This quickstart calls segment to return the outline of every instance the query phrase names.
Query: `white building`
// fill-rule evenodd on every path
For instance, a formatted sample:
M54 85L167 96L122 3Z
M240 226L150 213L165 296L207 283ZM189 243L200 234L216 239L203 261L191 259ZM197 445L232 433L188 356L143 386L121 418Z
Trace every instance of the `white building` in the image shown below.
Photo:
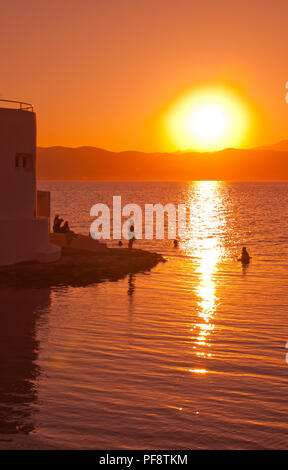
M37 216L36 164L36 116L31 105L19 102L0 100L0 160L1 164L0 177L0 265L11 265L19 262L36 260L46 262L57 260L61 254L60 248L49 243L49 218Z

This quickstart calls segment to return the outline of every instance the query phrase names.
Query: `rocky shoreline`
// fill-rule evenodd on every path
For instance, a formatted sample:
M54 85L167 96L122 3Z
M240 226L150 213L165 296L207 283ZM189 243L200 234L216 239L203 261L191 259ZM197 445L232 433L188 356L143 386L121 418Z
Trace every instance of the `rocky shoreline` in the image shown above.
M102 251L97 252L93 252L64 247L62 250L62 256L58 261L47 264L43 264L36 262L24 263L0 268L0 287L19 288L40 288L58 286L66 286L81 287L105 281L116 281L123 278L129 274L149 271L160 262L165 262L165 259L159 254L137 249L130 250L123 248L108 248Z

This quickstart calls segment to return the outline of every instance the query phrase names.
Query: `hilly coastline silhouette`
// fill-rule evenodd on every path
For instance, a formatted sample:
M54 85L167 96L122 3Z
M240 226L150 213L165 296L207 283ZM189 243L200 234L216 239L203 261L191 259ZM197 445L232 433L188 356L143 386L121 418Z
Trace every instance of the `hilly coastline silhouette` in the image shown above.
M245 149L226 149L215 152L206 152L202 153L190 151L169 153L148 153L137 151L130 151L114 152L94 147L85 146L76 148L58 146L45 148L38 148L38 178L44 180L63 180L140 181L176 181L199 180L228 180L243 181L288 180L288 139L268 147Z

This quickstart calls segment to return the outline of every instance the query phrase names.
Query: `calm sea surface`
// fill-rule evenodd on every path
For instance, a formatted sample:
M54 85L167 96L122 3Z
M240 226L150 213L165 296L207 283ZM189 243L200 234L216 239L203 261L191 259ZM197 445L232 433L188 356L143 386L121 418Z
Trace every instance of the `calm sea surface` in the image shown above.
M288 183L232 183L210 182L180 183L154 183L40 182L39 187L52 192L52 214L60 213L76 232L88 233L92 219L89 214L91 206L98 202L112 204L112 195L121 195L124 203L183 203L193 207L192 216L193 234L180 240L178 249L174 248L171 240L136 241L136 246L162 253L169 262L160 264L149 273L132 275L118 282L106 282L81 288L66 287L47 289L0 289L1 306L0 341L0 448L173 449L241 449L288 448L288 365L286 361L288 331ZM253 258L248 268L244 269L236 259L244 244Z

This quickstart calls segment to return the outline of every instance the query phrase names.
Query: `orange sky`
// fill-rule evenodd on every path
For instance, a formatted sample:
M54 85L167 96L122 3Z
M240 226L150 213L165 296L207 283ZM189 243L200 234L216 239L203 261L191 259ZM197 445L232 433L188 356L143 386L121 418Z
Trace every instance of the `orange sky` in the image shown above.
M258 123L248 144L253 145L274 142L288 137L288 106L285 102L285 84L288 79L287 59L288 49L288 3L284 0L209 0L62 0L45 2L40 0L2 0L1 5L1 80L0 97L28 101L34 103L38 116L38 144L42 146L61 145L74 146L91 145L113 150L135 149L148 151L157 150L172 150L169 143L159 137L156 120L171 101L182 93L202 84L226 83L239 90L258 115Z

